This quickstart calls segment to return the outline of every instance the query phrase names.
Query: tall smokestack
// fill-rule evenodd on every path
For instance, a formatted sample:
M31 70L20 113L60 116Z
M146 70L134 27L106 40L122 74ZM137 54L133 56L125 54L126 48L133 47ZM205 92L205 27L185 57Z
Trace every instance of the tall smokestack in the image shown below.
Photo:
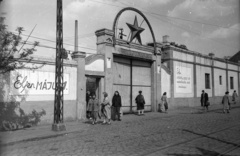
M74 51L78 51L78 22L79 21L75 20L75 41L74 48L75 46Z

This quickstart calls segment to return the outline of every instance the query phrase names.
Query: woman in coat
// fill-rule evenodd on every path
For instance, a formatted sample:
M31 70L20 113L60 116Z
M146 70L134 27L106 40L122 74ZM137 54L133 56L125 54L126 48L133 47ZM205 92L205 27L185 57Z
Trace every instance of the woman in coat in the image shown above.
M110 120L111 122L111 111L110 102L108 98L108 94L106 92L102 93L104 94L104 98L102 103L101 104L102 106L101 111L102 109L102 113L104 117L104 119L103 124L107 124L106 123L110 125L111 124Z
M238 96L235 89L232 95L232 98L233 104L236 104L237 98Z
M229 94L228 96L229 92L228 91L224 93L226 94L224 95L222 100L223 108L223 112L224 114L226 109L227 113L229 113L229 102L230 104L229 98Z
M90 105L89 110L91 111L92 123L93 125L97 123L97 117L99 108L99 104L98 99L97 99L95 94L92 94L92 98L93 99L89 100L89 107Z
M208 111L209 102L209 98L207 93L203 90L202 89L201 99L200 103L201 101L201 106L203 107L205 111Z
M87 112L87 116L90 120L91 119L92 109L92 99L93 101L92 96L89 96L88 102L87 105L87 110L86 108Z
M164 92L162 98L161 96L162 103L162 107L164 107L166 113L167 113L168 105L167 101L167 97L166 94L168 93Z
M118 91L115 91L114 95L112 99L112 103L114 115L113 116L113 120L115 120L117 114L117 120L120 121L121 121L120 116L120 109L122 105L121 101L121 97Z
M144 110L145 100L143 94L142 96L142 91L139 91L139 95L135 98L135 101L137 105L138 115L142 115L140 114L144 115Z

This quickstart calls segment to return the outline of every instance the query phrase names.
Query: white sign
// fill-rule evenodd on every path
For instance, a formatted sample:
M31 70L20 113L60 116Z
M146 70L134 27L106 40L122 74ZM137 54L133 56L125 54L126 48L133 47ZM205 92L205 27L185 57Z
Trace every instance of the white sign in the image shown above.
M176 73L175 75L176 93L192 93L192 75L191 68L184 67L180 66L176 66L175 73Z
M11 90L13 95L37 95L54 94L55 92L55 73L53 72L38 71L24 70L17 70L12 72L11 73ZM64 90L64 94L68 94L69 92L69 74L64 74L64 78L63 79L64 83L63 84Z
M107 58L107 68L111 68L111 58Z

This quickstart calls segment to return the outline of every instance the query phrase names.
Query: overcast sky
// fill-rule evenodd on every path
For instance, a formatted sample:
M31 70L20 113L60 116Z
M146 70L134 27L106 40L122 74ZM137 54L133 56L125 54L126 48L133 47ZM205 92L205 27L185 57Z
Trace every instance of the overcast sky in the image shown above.
M89 53L96 53L96 40L95 31L103 28L112 29L113 22L116 15L120 10L126 7L134 7L142 11L148 19L153 29L157 41L162 42L162 35L170 35L170 41L180 44L185 44L191 50L205 54L212 52L218 57L229 56L233 55L240 50L240 14L239 12L240 0L130 0L132 1L124 0L63 0L63 36L64 48L68 50L74 50L74 21L78 19L79 29L78 33L79 39L79 50ZM15 31L17 26L25 27L24 35L28 35L36 24L36 26L28 42L39 41L42 48L39 47L34 55L42 56L55 57L55 50L50 47L56 47L56 0L3 0L1 7L1 16L5 16L9 31ZM141 35L144 44L152 41L149 29L146 24L140 16L133 12L127 11L122 14L118 24L118 28L124 28L124 34L129 35L129 29L125 23L133 24L135 15L137 16L139 25L146 30ZM123 39L129 39L127 36Z

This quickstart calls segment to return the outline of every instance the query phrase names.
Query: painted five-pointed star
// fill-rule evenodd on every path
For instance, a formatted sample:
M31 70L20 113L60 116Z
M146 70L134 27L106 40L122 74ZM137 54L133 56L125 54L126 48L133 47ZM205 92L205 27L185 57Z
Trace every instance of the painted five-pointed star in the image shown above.
M135 17L134 24L133 25L128 23L126 23L130 29L131 31L131 36L129 44L134 38L137 38L138 42L142 45L140 34L141 33L146 29L144 29L138 26L138 23L136 15Z

